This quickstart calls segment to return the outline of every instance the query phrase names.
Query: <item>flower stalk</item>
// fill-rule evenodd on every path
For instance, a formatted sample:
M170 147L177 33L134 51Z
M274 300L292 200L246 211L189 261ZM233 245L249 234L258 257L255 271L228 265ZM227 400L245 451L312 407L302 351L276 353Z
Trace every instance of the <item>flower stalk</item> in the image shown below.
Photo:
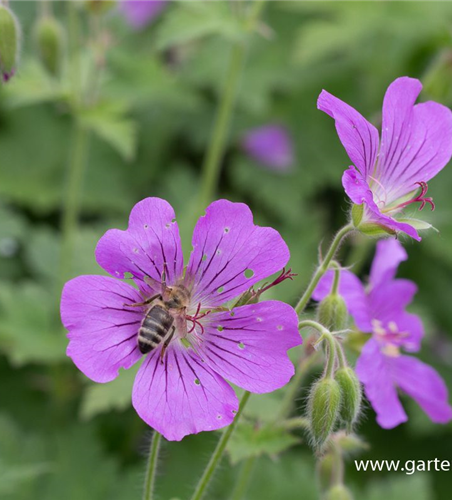
M206 492L207 488L214 473L221 461L222 456L240 418L244 408L251 394L250 392L245 391L240 402L240 406L236 416L232 423L229 425L223 433L212 455L191 499L192 500L201 500Z
M202 169L201 186L199 200L199 213L212 201L219 179L221 163L224 153L227 138L230 128L231 120L243 67L248 44L243 40L236 42L232 49L229 65L225 79L225 85L220 100L217 115L214 124L211 138L204 161ZM245 34L252 32L255 27L266 0L258 0L252 3L250 13L244 24Z
M332 242L324 259L313 275L307 288L294 309L299 315L303 312L315 289L320 280L327 271L343 239L354 230L353 224L348 224L338 231Z
M145 481L143 496L143 500L152 500L155 486L155 478L159 452L162 435L155 430L151 442L148 461L147 471Z

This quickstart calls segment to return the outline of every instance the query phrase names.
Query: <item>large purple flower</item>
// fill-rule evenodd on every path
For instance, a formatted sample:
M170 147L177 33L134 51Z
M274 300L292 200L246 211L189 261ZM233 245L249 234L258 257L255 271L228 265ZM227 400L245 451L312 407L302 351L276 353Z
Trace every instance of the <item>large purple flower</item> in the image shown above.
M61 316L70 340L67 353L82 372L96 382L104 383L116 378L120 368L129 368L143 357L138 344L138 333L153 303L136 306L157 295L171 294L175 290L184 290L186 301L183 308L176 304L168 311L174 320L175 330L165 349L162 342L147 354L140 368L134 384L132 402L140 417L170 440L179 440L188 434L221 428L231 423L238 408L235 392L225 379L244 389L257 393L269 392L284 386L294 374L294 368L287 355L287 350L301 343L297 325L297 315L291 307L279 301L269 301L228 309L221 306L248 290L255 283L281 269L289 260L289 250L277 230L254 225L251 211L246 205L222 200L212 203L196 225L192 239L193 249L185 272L178 227L173 209L166 201L156 198L147 198L132 208L127 231L111 229L101 238L96 249L97 262L112 276L81 276L70 281L64 287L61 305ZM131 275L138 289L122 280Z
M168 0L122 0L120 4L120 9L129 24L137 30L142 29L152 22L166 6Z
M415 228L416 221L401 221L394 218L408 205L419 202L421 210L427 203L434 209L433 200L427 197L427 182L437 174L449 161L452 155L452 112L447 108L435 102L427 102L414 105L423 86L418 80L406 77L396 79L388 88L383 103L381 140L376 128L352 107L325 91L320 94L318 101L318 108L334 118L339 137L353 164L344 174L342 180L345 191L353 203L364 206L362 223L375 224L390 232L402 231L420 241L419 236Z
M280 125L266 125L247 132L243 139L242 144L243 149L251 158L274 171L288 171L293 164L294 158L292 139L286 128Z
M360 280L348 270L342 270L339 288L340 294L344 297L347 307L359 329L372 335L365 345L357 362L356 372L365 389L365 393L377 414L377 422L384 428L392 428L407 420L407 416L398 398L397 387L414 399L434 422L445 423L452 419L452 409L448 403L448 392L445 384L437 372L432 368L414 357L401 354L402 349L409 352L419 351L423 332L423 326L418 316L406 312L405 308L411 301L417 290L416 284L408 280L394 278L398 265L408 257L398 240L379 240L370 275L369 286L366 290ZM313 296L316 300L320 300L328 294L332 284L333 274L330 270L320 282Z

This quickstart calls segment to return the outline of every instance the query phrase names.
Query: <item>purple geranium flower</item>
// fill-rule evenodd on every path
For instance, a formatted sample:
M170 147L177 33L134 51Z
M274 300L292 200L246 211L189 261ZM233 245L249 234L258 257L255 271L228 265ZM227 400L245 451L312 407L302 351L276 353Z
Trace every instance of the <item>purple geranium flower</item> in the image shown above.
M406 77L397 79L389 86L384 99L383 108L381 141L377 129L352 107L325 91L320 94L318 101L318 108L334 118L339 137L353 164L344 174L342 179L344 188L353 203L364 206L363 221L381 226L391 232L403 231L413 238L421 240L415 228L416 221L398 221L394 217L410 204L420 202L420 210L427 204L434 208L433 199L426 197L427 182L437 174L449 161L452 155L452 114L449 109L435 102L427 102L414 105L423 86L418 80Z
M434 369L414 357L401 354L402 349L409 352L419 351L423 332L423 326L418 316L406 312L405 308L411 301L417 290L416 284L408 280L394 278L398 265L408 257L398 240L379 240L371 271L369 285L367 290L355 275L346 270L342 270L339 289L358 328L364 332L372 333L372 337L366 343L357 362L356 372L365 389L366 395L376 412L379 425L384 428L392 428L407 420L407 416L398 398L397 388L406 393L414 399L434 422L445 423L452 419L452 409L448 403L448 392L445 383ZM313 296L317 300L324 298L330 291L334 272L329 271L319 284Z
M129 24L136 29L142 29L152 22L166 6L168 0L122 0L120 6L121 11Z
M254 160L276 171L286 171L293 165L294 159L293 147L291 138L286 128L279 125L267 125L248 131L242 141L242 146L245 152Z
M96 249L96 260L111 276L80 276L66 283L62 294L61 315L70 340L67 353L82 372L96 382L104 383L116 378L120 368L129 368L143 357L138 341L138 334L151 307L177 290L183 292L183 302L172 305L169 312L176 330L146 356L138 372L133 389L132 402L140 417L170 440L179 440L188 434L221 428L231 423L238 408L235 392L225 379L246 390L257 393L269 392L284 386L294 374L294 368L287 355L287 350L301 343L297 325L297 315L291 306L278 301L268 301L227 309L222 305L248 290L252 285L282 268L289 260L289 250L278 232L273 229L254 225L251 211L246 205L222 200L212 203L196 225L192 239L193 249L185 272L178 226L173 208L165 201L158 198L147 198L132 208L127 231L111 229L101 238ZM123 281L130 273L138 289ZM159 294L157 301L147 305L142 302Z

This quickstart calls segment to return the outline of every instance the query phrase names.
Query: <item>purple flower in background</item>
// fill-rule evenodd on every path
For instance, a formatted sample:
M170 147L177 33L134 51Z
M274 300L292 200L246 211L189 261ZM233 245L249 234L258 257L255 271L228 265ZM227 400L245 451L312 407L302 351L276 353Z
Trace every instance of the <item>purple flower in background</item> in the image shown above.
M406 312L405 308L411 301L417 290L416 284L408 280L394 278L399 264L408 258L406 252L396 239L378 241L376 254L372 265L368 290L358 278L346 269L341 272L339 292L344 298L348 308L359 330L373 334L365 345L357 362L356 372L365 389L365 393L377 414L377 421L382 428L392 428L407 420L407 416L400 402L397 392L398 388L413 398L435 423L448 423L452 418L452 409L448 403L448 392L445 383L433 368L413 357L401 354L402 349L409 352L419 351L423 332L423 326L418 316ZM313 296L316 300L320 300L328 294L332 286L333 272L329 271L320 282Z
M122 0L120 4L120 9L129 24L136 29L142 29L152 22L166 6L168 0Z
M395 80L388 88L383 103L381 140L376 128L352 107L325 91L320 94L318 101L318 108L334 118L339 137L353 164L344 174L342 180L345 191L353 203L364 206L363 221L379 225L392 232L402 231L417 240L421 240L414 226L417 221L398 221L394 217L410 204L420 202L420 210L427 204L434 208L433 200L426 196L428 183L449 161L452 155L452 112L446 107L434 102L427 102L415 105L416 100L422 88L421 82L406 76Z
M249 156L256 161L276 171L286 171L293 165L294 159L293 147L291 138L286 128L279 125L267 125L262 127L251 130L247 132L242 142L242 147Z
M131 212L127 231L111 229L100 239L96 249L96 261L114 277L98 276L80 276L68 282L64 287L61 304L61 315L70 340L67 353L82 372L96 382L104 383L116 378L120 368L129 368L143 357L143 352L149 352L141 365L134 384L132 402L141 418L170 440L179 440L188 434L221 428L231 423L238 408L235 392L225 379L246 390L257 393L269 392L284 386L294 374L294 368L287 355L287 350L300 344L297 315L291 306L278 301L268 301L228 309L221 306L246 291L254 284L281 269L289 260L289 250L278 232L273 229L254 225L251 211L246 205L222 200L212 203L195 226L192 242L193 248L185 273L178 227L172 207L165 201L158 198L147 198L136 205ZM130 274L138 289L123 281Z

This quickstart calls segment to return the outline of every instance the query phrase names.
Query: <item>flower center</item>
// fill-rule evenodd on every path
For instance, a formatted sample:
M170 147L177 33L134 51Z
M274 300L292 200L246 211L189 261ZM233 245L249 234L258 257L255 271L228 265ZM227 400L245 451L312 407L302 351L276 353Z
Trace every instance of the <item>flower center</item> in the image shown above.
M373 319L372 324L373 332L377 340L381 345L381 351L386 355L392 357L396 357L400 355L400 346L408 336L408 332L403 332L399 331L398 326L394 321L390 321L385 327L380 320Z
M397 205L393 206L389 206L382 210L382 212L386 212L399 211L408 206L414 203L420 203L419 210L420 212L428 203L430 206L432 211L436 208L432 198L426 196L428 189L428 184L423 181L420 182L416 182L419 186L420 191L416 196L416 192L412 198Z

